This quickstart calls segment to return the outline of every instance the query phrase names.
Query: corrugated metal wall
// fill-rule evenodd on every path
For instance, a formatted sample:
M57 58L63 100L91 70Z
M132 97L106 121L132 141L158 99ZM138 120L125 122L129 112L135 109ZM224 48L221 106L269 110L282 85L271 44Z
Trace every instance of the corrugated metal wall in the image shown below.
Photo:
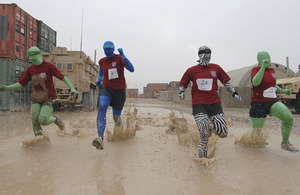
M31 16L26 12L15 4L0 4L0 58L11 58L15 59L28 60L27 53L28 49L33 46L37 46L37 23L36 19Z
M30 98L30 93L32 88L32 84L31 82L24 87L20 89L11 91L0 92L0 110L9 110L14 111L27 109L29 108ZM10 85L16 83L17 81L23 74L27 68L27 67L31 65L31 63L17 59L13 60L9 58L0 58L0 84L6 85Z
M42 52L45 52L50 53L51 46L57 47L56 46L56 31L55 31L51 28L41 21L38 20L38 33L37 42L38 46Z

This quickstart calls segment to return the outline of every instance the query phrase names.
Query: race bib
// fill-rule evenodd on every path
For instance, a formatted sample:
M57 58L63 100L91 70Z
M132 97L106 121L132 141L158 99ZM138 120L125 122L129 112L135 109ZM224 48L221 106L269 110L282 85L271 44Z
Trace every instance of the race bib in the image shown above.
M263 97L268 98L276 98L277 97L276 92L276 88L275 87L271 87L269 88L265 90L264 89L263 96Z
M118 78L118 73L116 68L111 68L113 69L109 69L108 72L108 79L110 80Z
M196 82L199 90L208 91L210 91L212 89L213 79L197 79Z

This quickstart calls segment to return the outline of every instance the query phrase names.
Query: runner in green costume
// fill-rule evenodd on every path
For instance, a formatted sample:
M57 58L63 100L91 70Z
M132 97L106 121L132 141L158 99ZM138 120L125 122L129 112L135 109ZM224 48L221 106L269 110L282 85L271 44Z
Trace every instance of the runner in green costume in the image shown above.
M27 68L25 72L17 82L11 85L6 86L4 85L0 85L0 91L4 91L15 90L24 87L28 82L32 81L33 86L31 94L31 116L34 134L36 136L43 135L43 133L41 125L48 125L54 122L62 131L64 128L64 124L60 118L56 116L51 116L53 109L52 104L56 97L56 94L53 81L53 76L54 76L61 80L70 88L73 93L80 94L74 87L68 78L61 73L56 67L56 66L48 62L43 61L40 49L37 47L31 47L28 51L29 58L33 64Z
M276 85L275 70L272 68L270 68L271 61L270 56L267 52L263 51L258 53L257 58L259 66L253 68L251 74L251 79L253 87L253 94L251 98L250 116L252 124L252 135L256 135L260 134L265 123L267 115L273 116L280 119L282 122L281 128L282 134L282 140L281 147L286 150L296 152L300 151L292 145L289 141L289 137L292 129L293 123L293 118L291 113L287 107L283 103L279 101L276 91L290 95L291 93L290 89L282 89Z

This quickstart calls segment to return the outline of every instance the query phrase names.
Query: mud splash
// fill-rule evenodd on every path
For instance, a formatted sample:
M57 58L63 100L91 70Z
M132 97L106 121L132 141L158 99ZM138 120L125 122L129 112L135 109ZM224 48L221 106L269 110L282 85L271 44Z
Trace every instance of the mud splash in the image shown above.
M96 117L94 120L90 119L81 119L76 118L72 119L65 124L65 130L56 130L57 135L61 137L85 137L97 134L96 124Z
M244 133L240 139L236 139L234 143L237 144L242 145L247 147L262 148L269 144L268 143L267 141L266 141L268 137L268 134L264 134L264 133L260 131L258 132L254 132L250 131L252 132L246 132L245 135Z
M182 117L176 117L174 112L172 109L171 112L169 116L169 120L168 129L167 128L166 133L187 133L188 131L187 119L185 118L184 117L182 113L181 112Z
M169 122L168 127L169 127L166 131L167 135L168 133L175 134L176 132L179 143L190 148L193 151L197 150L198 145L199 141L200 138L199 133L197 128L190 128L190 131L189 129L187 120L181 112L181 117L177 117L173 110L172 109L169 115ZM210 166L215 162L216 158L215 159L217 148L217 141L219 137L212 133L210 137L208 141L208 153L207 158L198 158L198 154L194 154L193 158L198 164L205 167ZM211 131L212 132L212 128Z
M107 140L113 142L111 141L116 141L125 140L130 138L134 136L139 128L137 117L138 110L137 108L133 108L133 111L131 111L131 106L128 106L130 107L126 110L124 112L123 116L122 121L125 121L125 125L124 123L122 123L119 125L115 124L113 129L113 133L111 133L107 128L106 132L107 136Z
M43 132L43 136L37 136L33 138L24 139L22 142L23 143L23 147L28 148L39 147L37 146L43 145L49 143L50 143L50 139L49 135L45 132Z

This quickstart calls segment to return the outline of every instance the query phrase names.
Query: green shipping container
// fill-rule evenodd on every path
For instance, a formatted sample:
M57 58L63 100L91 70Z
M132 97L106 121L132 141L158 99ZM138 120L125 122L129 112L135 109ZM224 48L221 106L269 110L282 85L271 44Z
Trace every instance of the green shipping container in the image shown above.
M11 91L0 92L0 110L4 110L17 111L29 109L30 101L30 94L32 87L32 83L30 82L24 87L20 89ZM32 63L26 61L18 60L20 59L13 60L9 58L0 58L0 84L6 85L10 85L16 83L21 76L22 76L25 71Z

